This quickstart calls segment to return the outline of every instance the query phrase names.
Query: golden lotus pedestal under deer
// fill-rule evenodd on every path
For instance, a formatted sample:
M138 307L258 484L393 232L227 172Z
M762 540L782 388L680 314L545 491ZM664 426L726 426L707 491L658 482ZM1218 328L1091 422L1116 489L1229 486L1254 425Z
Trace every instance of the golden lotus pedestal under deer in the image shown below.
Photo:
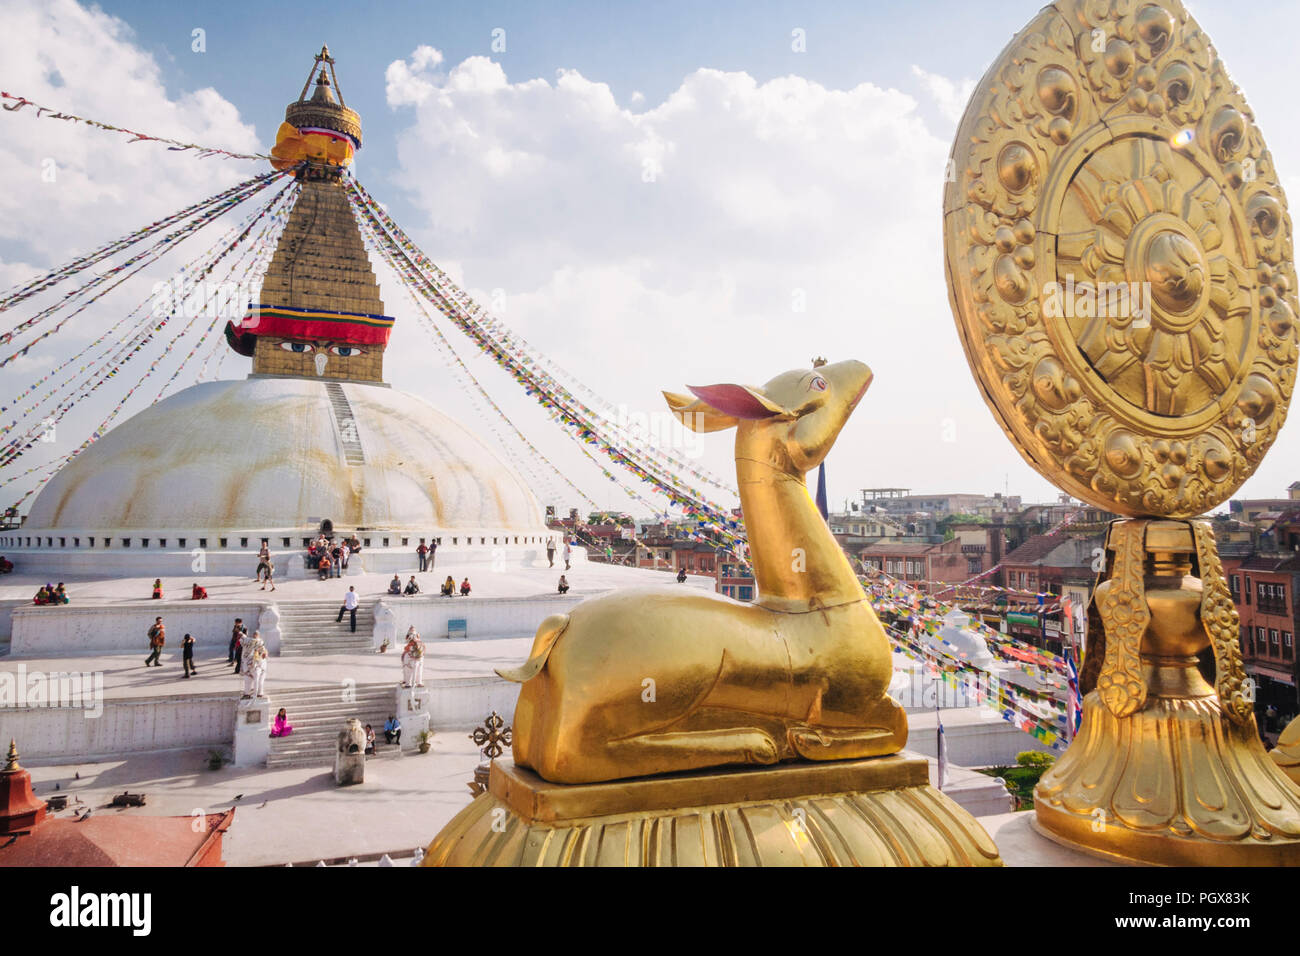
M717 770L590 784L550 784L529 770L501 762L493 763L488 793L481 794L438 834L423 859L427 866L1000 866L997 848L979 824L954 801L928 784L926 759L895 755L862 760L791 764L761 769Z

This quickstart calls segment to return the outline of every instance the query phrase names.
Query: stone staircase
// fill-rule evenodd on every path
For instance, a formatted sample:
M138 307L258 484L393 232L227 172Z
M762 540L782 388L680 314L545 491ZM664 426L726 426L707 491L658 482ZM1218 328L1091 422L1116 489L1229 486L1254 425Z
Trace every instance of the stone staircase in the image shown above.
M342 683L275 692L271 698L272 713L284 708L293 731L289 736L271 739L267 768L333 765L339 734L349 718L355 717L364 725L370 723L377 737L377 756L398 756L398 747L384 745L383 726L388 716L394 712L397 686L393 684L360 684L351 689L350 700L344 700L345 689Z
M342 601L342 596L337 600L292 602L278 603L277 608L280 618L281 640L280 657L320 656L334 654L370 652L373 643L374 603L359 602L357 613L357 632L351 633L349 625L349 615L345 613L342 622L336 621Z
M336 382L326 382L325 386L334 417L337 431L344 453L346 463L350 466L360 466L365 464L365 458L354 416L341 384Z

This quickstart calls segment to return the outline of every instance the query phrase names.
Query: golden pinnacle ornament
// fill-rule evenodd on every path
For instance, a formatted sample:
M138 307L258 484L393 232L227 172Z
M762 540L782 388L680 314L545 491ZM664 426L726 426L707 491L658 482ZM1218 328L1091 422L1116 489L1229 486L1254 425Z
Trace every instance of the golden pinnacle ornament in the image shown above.
M1106 564L1093 597L1081 684L1086 695L1078 738L1035 790L1037 826L1055 839L1110 857L1164 864L1300 864L1300 795L1262 750L1252 712L1253 688L1241 665L1236 619L1208 522L1190 519L1221 504L1252 474L1283 425L1297 370L1295 271L1291 224L1276 171L1248 106L1199 26L1179 3L1061 1L1045 8L1013 39L979 84L958 130L945 194L944 233L950 299L968 359L988 404L1023 457L1059 487L1095 505L1132 517L1112 523L1106 542ZM1213 686L1197 667L1207 652L1213 660Z

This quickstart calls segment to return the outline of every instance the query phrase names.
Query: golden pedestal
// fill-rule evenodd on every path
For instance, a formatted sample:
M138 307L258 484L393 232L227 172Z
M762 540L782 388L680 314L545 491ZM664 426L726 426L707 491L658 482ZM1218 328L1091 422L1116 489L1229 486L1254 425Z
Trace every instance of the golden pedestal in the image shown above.
M923 758L897 755L849 761L784 764L767 768L707 771L579 785L552 784L526 769L496 761L492 767L489 789L450 821L427 848L424 866L1001 866L996 846L973 817L948 797L928 784L927 763Z
M1279 737L1275 748L1269 752L1270 758L1294 784L1300 785L1300 718L1296 718L1290 722Z
M1213 539L1206 522L1127 520L1113 522L1106 542L1111 564L1095 590L1082 683L1087 693L1079 735L1034 790L1038 830L1062 843L1108 858L1161 865L1300 866L1300 795L1262 747L1252 710L1253 690L1242 666L1237 639L1237 615L1224 581ZM1215 659L1215 687L1201 675L1198 654L1209 650Z

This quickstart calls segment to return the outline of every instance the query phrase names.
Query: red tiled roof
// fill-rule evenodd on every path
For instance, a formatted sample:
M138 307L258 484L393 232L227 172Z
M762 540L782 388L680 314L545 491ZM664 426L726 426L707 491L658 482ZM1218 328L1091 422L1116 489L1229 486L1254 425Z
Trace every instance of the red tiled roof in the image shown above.
M82 821L72 818L48 819L15 842L0 849L0 867L214 866L222 864L220 853L221 838L230 825L234 814L234 809L222 813L206 814L206 832L194 832L194 817L96 814Z
M1067 543L1069 539L1063 536L1037 535L1028 539L1020 546L1005 556L1002 561L1003 565L1022 565L1033 564L1040 561L1061 545Z

